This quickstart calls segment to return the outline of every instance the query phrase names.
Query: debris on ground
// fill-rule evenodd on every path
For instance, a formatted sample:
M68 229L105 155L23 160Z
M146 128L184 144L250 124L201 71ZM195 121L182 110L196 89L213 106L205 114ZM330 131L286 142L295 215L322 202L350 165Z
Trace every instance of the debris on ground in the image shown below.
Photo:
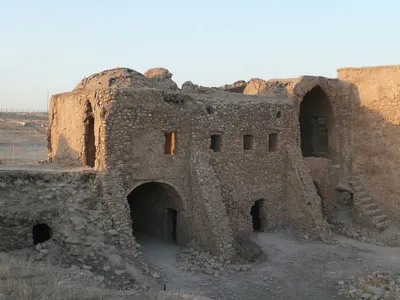
M232 262L228 260L225 260L221 257L214 256L212 253L193 247L189 247L191 248L186 248L179 252L177 258L177 266L181 271L188 272L192 274L199 274L201 273L214 276L217 276L230 273L230 274L235 273L239 271L247 271L251 270L251 267L247 265L238 265L232 264Z
M390 272L375 271L369 274L368 274L363 277L358 277L354 276L350 277L345 281L338 281L337 286L338 294L345 297L347 299L369 299L373 300L388 299L400 299L400 275L395 275Z

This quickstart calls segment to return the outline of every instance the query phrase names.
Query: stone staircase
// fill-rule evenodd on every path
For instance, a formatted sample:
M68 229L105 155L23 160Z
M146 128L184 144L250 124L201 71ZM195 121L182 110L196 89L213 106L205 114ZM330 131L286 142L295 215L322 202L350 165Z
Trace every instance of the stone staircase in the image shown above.
M358 215L369 224L380 230L386 229L389 225L389 221L388 217L384 213L379 206L372 198L366 190L361 182L358 178L353 176L348 178L351 187L354 192L354 207Z

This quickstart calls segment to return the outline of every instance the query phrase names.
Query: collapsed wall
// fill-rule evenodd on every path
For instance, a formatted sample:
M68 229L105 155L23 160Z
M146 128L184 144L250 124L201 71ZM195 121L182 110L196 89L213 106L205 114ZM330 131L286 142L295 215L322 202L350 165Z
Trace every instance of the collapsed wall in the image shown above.
M94 269L97 275L103 275L106 279L105 283L115 286L116 284L122 288L132 288L131 278L141 281L149 270L147 265L143 261L139 247L131 247L127 252L117 240L118 232L114 229L114 225L110 219L103 187L102 174L85 171L25 170L0 170L0 204L2 208L0 212L0 234L2 238L0 245L0 251L10 251L18 249L39 247L43 244L57 245L58 249L47 247L44 253L52 255L51 251L57 251L62 248L62 253L56 252L57 261L67 266L78 265L84 268ZM121 275L115 274L114 270L125 270ZM113 282L116 277L120 278L117 283Z
M111 239L112 231L112 225L103 206L104 199L102 193L101 181L97 180L98 174L93 172L71 171L9 170L0 170L0 202L2 209L0 213L2 225L0 228L1 234L4 238L0 246L2 251L28 247L44 241L43 239L53 239L65 247L72 255L85 257L94 247L104 244ZM35 227L39 223L47 226L39 226L43 229L41 238L35 237Z
M311 235L312 238L322 238L324 241L331 232L326 221L323 217L323 213L321 200L314 185L308 168L298 147L291 145L287 148L288 153L287 192L286 196L290 221L290 225L296 228L300 228Z

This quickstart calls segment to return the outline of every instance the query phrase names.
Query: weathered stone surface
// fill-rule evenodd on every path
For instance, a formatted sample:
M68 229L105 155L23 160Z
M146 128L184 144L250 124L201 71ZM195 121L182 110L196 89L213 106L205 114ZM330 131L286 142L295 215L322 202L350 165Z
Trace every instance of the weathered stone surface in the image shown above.
M243 93L243 92L245 89L247 84L245 81L241 80L235 82L234 83L225 85L221 87L220 88L225 91L239 93Z
M330 176L331 160L321 157L308 157L304 159L310 171L311 176L316 188L317 192L321 199L321 204L323 213L325 217L329 219L332 213L333 207L333 188Z
M266 84L267 84L265 80L257 78L251 78L247 83L246 87L243 92L244 94L251 95L255 95L260 93L260 92L266 88Z
M354 89L353 97L347 100L351 106L352 118L351 130L352 134L352 144L349 150L352 155L351 165L353 174L359 177L362 184L373 199L388 216L398 224L400 220L398 194L400 187L400 174L398 170L398 162L400 155L400 110L398 109L400 100L400 88L399 84L400 72L400 65L390 66L339 69L337 73L339 81L350 83Z
M99 90L109 88L117 89L120 88L129 88L133 87L137 88L146 87L151 87L151 82L142 74L134 70L127 68L116 68L114 69L106 70L92 75L88 77L81 80L78 84L74 90L81 90L81 89L89 91Z
M144 75L146 78L151 79L156 86L160 89L165 89L178 90L178 86L177 85L172 79L173 74L168 71L167 69L163 68L152 68L145 72Z
M151 79L154 78L171 79L173 75L173 74L168 71L167 69L163 68L154 68L147 70L143 75L147 78Z
M254 229L250 212L256 200L263 199L259 214L263 229L272 228L292 222L287 200L297 202L296 196L287 192L288 157L291 147L297 147L297 120L295 103L290 99L268 98L227 92L217 88L200 87L190 82L184 83L181 91L167 88L158 89L154 80L170 80L171 74L165 69L151 69L144 76L130 69L115 69L93 75L86 79L73 92L57 95L52 98L50 112L49 156L51 160L93 166L97 172L104 172L101 189L104 196L105 211L109 214L113 228L109 228L106 235L126 249L136 248L132 235L131 202L127 202L127 195L137 187L147 183L157 181L162 183L173 200L155 205L152 213L156 214L161 224L167 224L166 214L161 212L168 206L178 210L179 216L177 242L183 244L193 241L219 255L224 255L228 258L236 255L237 245L234 238L248 234ZM296 215L296 225L306 231L323 226L317 204L312 207L313 215ZM297 178L292 184L301 185L302 200L306 204L309 193L315 193L311 179L305 183ZM175 132L176 142L173 155L165 153L166 141L165 132ZM212 135L221 136L217 152L210 149ZM117 79L110 85L101 82L113 76ZM244 136L251 137L251 145L244 147ZM77 244L77 238L69 233L68 242ZM142 226L149 231L160 230L152 226Z

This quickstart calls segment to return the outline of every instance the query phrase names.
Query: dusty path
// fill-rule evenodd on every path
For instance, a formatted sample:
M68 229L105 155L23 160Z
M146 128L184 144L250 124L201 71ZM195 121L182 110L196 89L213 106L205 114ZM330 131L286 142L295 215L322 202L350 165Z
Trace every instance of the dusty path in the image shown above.
M338 243L334 245L328 245L320 243L300 242L287 234L260 233L254 237L259 245L263 247L269 256L269 261L258 265L253 265L253 270L219 277L213 277L205 275L192 275L184 274L175 267L175 257L179 250L176 246L146 242L143 245L145 257L149 263L160 268L160 270L168 279L167 288L171 290L181 289L188 290L216 299L258 299L341 299L336 292L336 282L353 275L361 275L366 272L377 270L391 271L395 273L400 272L400 248L387 248L363 243L343 237L337 237Z

